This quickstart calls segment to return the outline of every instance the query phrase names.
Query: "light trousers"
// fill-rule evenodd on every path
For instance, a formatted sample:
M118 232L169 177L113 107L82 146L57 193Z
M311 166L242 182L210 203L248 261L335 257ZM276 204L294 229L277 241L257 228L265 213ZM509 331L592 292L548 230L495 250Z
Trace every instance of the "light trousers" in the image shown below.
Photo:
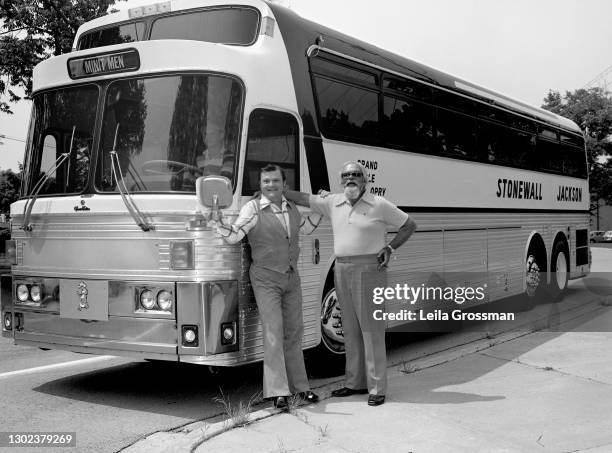
M342 313L342 326L344 333L346 356L346 387L353 389L368 389L369 393L375 395L385 395L387 387L387 367L385 337L385 322L374 320L373 311L383 307L374 305L372 300L373 296L372 289L376 287L386 287L386 270L381 271L377 270L378 263L375 255L362 255L357 257L348 257L338 258L335 265L335 282L339 305Z
M270 398L278 396L286 396L300 392L308 391L310 388L305 369L302 347L303 329L303 320L301 286L299 275L295 270L284 274L252 265L250 269L250 277L263 329L264 362L263 391L264 398Z

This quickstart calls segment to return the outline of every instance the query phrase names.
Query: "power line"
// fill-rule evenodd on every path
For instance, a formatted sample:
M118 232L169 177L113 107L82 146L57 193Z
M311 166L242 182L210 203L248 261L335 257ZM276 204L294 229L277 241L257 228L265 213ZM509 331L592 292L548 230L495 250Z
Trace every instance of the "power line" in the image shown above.
M585 84L584 88L588 88L593 85L597 83L598 81L603 80L605 81L607 75L611 73L612 73L612 65L611 65L605 69L594 78L586 84Z

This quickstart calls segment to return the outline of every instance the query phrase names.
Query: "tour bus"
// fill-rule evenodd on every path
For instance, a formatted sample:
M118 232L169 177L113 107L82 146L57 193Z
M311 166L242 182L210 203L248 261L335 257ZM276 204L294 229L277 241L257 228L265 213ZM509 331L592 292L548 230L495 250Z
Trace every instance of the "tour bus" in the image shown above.
M385 197L413 216L419 228L411 239L392 256L388 285L401 284L418 275L453 286L455 273L463 273L459 283L486 287L482 304L541 290L557 299L569 281L590 272L587 162L583 135L574 122L303 19L280 5L257 0L243 0L226 4L211 0L174 0L112 13L84 24L77 32L72 52L45 60L34 69L33 104L26 148L21 198L12 205L11 278L3 280L2 304L3 334L19 345L229 367L263 359L262 330L248 277L249 241L228 246L207 221L220 209L230 222L259 187L259 168L270 162L284 167L289 188L311 193L341 190L339 172L344 161L360 161L369 171L369 193ZM341 317L334 288L333 236L328 220L310 235L301 237L300 271L303 291L304 348L318 347L332 354L344 353ZM401 327L405 321L386 319L388 329ZM386 300L388 312L401 300Z

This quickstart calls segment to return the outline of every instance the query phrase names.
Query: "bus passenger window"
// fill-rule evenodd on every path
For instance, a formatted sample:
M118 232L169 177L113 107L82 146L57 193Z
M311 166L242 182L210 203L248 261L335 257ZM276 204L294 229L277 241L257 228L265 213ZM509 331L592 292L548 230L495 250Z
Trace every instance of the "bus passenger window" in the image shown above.
M315 76L317 98L318 102L321 129L327 136L349 139L357 142L366 143L377 142L379 134L378 119L378 96L376 92Z
M476 130L475 120L470 117L438 108L438 115L436 125L436 146L438 153L454 157L470 159L476 159L477 155L475 146Z
M260 189L259 176L259 169L270 163L276 164L284 169L287 180L287 187L294 190L299 190L298 179L299 126L294 116L286 113L262 109L256 109L250 114L245 164L243 180L242 195L251 195Z
M145 27L144 21L143 22L128 23L87 32L80 37L77 46L77 50L82 50L117 44L139 41L144 39Z
M423 104L384 96L384 116L382 126L382 136L385 142L391 146L395 145L413 151L423 153L428 153L433 133L432 128L433 112L431 108Z

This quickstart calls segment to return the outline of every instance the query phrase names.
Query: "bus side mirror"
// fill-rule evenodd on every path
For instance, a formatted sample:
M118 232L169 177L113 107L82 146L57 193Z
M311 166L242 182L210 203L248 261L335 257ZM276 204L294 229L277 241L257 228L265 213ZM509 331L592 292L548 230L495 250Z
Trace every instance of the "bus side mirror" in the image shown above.
M230 180L223 176L207 176L197 178L196 183L196 196L200 204L209 208L214 212L220 209L225 208L231 205L233 200L232 185Z

